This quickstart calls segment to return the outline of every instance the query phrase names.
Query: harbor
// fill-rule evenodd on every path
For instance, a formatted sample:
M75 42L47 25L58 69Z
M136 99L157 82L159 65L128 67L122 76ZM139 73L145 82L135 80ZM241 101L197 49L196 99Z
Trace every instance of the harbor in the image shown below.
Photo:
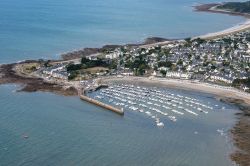
M124 115L124 113L123 109L119 109L114 107L107 104L105 104L99 101L89 98L88 96L80 95L80 99L88 102L95 105L99 106L103 108L114 112L121 115Z
M89 97L88 96L89 93L97 91L103 88L108 88L108 85L106 84L101 84L97 83L100 81L96 80L95 80L91 83L85 82L87 86L84 88L82 89L81 87L78 91L78 93L81 100L85 101L98 106L111 111L118 114L123 116L124 114L123 108L119 109L120 108L116 108L108 104L106 104L97 100L93 99Z
M129 84L112 84L107 88L98 90L87 94L90 97L81 96L82 99L102 107L123 115L124 111L128 111L135 112L147 117L153 121L157 127L165 127L166 123L170 123L177 122L179 118L189 118L194 119L200 116L204 117L208 114L213 111L225 110L227 108L217 105L213 105L209 102L205 102L196 98L177 94L173 93L166 89L161 89L154 87L149 87L137 86Z
M131 0L119 2L114 0L100 1L37 1L12 1L4 0L0 2L2 22L0 28L1 37L0 80L0 128L1 132L0 147L0 165L56 165L79 165L160 166L207 166L250 165L250 104L250 1L242 2L218 2L210 0L202 1L135 1ZM214 14L198 13L198 12L211 12Z
M188 163L193 166L200 166L207 162L213 165L229 166L231 162L227 154L231 153L230 145L225 139L227 132L233 125L234 115L233 111L227 111L230 106L226 106L225 111L219 111L216 107L207 114L196 112L200 115L197 116L184 112L184 115L175 114L164 109L160 110L176 116L177 121L173 122L165 116L159 114L160 121L164 123L165 127L157 127L154 119L147 115L147 114L125 108L125 116L121 116L112 112L103 109L95 105L80 101L79 97L64 97L51 93L11 93L17 88L13 85L5 85L0 87L0 94L3 110L9 109L10 111L2 111L0 115L2 132L1 134L2 140L6 140L2 145L1 154L3 158L0 164L7 165L16 165L20 164L21 157L26 163L34 158L34 163L29 165L43 165L46 159L52 165L70 165L70 163L77 165L107 165L143 165L147 166L152 165L158 166L167 165L184 165ZM211 105L219 104L218 108L223 108L224 104L212 98L203 96L203 94L195 93L180 93L168 90L171 93L198 99L202 102L209 101ZM92 99L95 96L101 96L100 91L109 89L103 89L88 94ZM107 104L109 99L105 99L94 98ZM13 144L18 141L19 145L16 149ZM73 153L68 157L68 151ZM33 109L35 104L37 109ZM223 136L219 133L223 131ZM51 154L56 156L51 158ZM17 155L17 159L12 158ZM152 114L157 112L150 111ZM109 155L116 156L111 158ZM164 93L167 91L160 90ZM29 136L26 140L25 136ZM13 101L10 103L6 101ZM7 132L11 130L14 132ZM8 159L12 157L11 161Z

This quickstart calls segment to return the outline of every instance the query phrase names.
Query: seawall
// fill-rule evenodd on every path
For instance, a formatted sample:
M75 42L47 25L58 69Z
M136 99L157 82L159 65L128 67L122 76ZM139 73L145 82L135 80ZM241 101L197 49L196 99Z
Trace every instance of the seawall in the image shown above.
M124 111L121 109L116 108L107 104L105 104L101 102L96 100L83 95L80 95L80 99L96 105L109 110L114 112L120 115L124 115Z

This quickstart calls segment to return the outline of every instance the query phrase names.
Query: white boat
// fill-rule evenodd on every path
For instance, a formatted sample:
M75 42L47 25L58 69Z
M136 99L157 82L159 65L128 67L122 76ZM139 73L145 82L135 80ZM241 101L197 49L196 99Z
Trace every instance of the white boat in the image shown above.
M164 123L160 122L156 124L158 125L156 126L160 127L164 127Z
M176 122L178 120L174 117L176 116L169 116L170 120L174 122Z
M186 109L184 109L185 111L192 114L196 116L198 116L198 114L190 110Z
M147 111L145 113L150 116L152 115L151 112Z
M176 110L172 109L171 111L178 114L182 115L185 114Z

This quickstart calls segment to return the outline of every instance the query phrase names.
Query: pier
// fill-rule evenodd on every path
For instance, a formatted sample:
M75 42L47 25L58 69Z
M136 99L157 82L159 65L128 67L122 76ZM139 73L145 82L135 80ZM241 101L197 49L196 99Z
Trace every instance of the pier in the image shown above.
M92 104L94 104L101 107L114 112L120 115L124 115L124 111L121 109L116 108L107 104L105 104L101 102L96 100L84 95L80 95L80 99L88 102Z
M99 90L103 88L108 88L108 85L104 84L102 84L98 85L92 86L87 89L84 90L85 93L89 92L93 92Z

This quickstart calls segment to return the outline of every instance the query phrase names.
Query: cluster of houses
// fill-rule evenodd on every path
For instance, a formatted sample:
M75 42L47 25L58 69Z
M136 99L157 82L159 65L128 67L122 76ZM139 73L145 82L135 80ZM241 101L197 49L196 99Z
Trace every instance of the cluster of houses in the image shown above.
M57 64L50 67L42 68L40 69L39 73L40 73L47 77L48 78L54 77L53 78L66 80L68 79L68 75L69 75L66 69L66 68L65 64L61 63L62 64Z
M150 68L153 69L152 75L156 76L186 79L197 79L218 82L223 82L227 84L231 84L235 78L244 79L250 77L250 34L249 30L244 32L241 32L221 38L207 41L203 41L194 39L188 43L188 41L178 41L170 43L160 47L151 47L142 49L142 47L132 48L122 53L116 50L116 52L113 56L107 55L110 58L121 58L126 64L126 61L135 61L141 54ZM162 62L168 62L171 66L158 65ZM129 70L129 69L122 66L121 70Z
M129 63L138 63L138 61L143 61L147 65L144 75L152 75L158 77L162 77L184 79L196 79L204 81L221 82L227 84L232 84L233 80L238 79L245 79L250 77L250 31L239 32L239 33L226 36L218 39L210 40L192 39L194 40L182 40L170 42L162 46L143 47L139 46L125 46L114 50L104 54L102 54L102 58L108 61L117 61L117 69L108 74L115 74L121 76L128 76L135 75L138 69L127 67ZM40 73L56 78L65 79L69 78L66 69L65 64L58 64L54 66L45 68ZM101 54L94 54L86 57L91 60L97 60L97 57Z

